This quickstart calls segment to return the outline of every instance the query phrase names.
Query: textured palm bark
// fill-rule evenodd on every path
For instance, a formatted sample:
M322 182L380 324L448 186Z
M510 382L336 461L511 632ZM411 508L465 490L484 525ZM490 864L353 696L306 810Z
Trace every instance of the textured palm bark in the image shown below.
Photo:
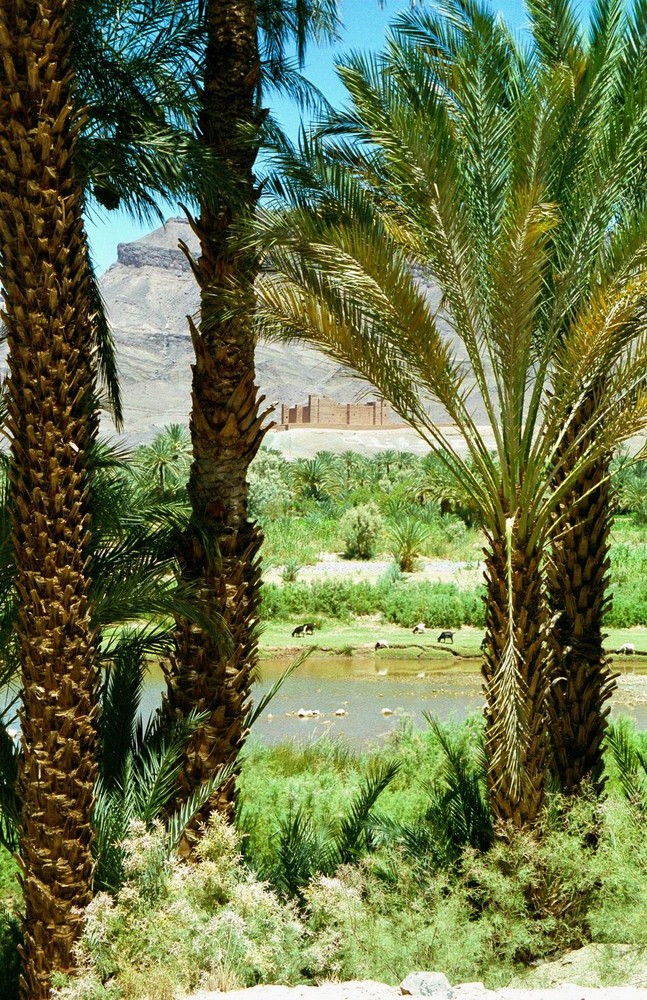
M87 593L86 553L89 539L85 454L94 423L88 416L94 375L88 367L91 321L85 301L89 276L82 218L82 192L72 168L79 123L72 106L65 19L70 5L66 0L5 0L0 9L0 280L7 296L3 316L7 327L9 351L9 428L12 440L10 481L13 537L20 608L17 625L22 665L22 749L19 777L22 818L20 849L25 901L22 998L32 1000L48 997L51 972L73 968L72 946L81 929L82 909L91 899L92 864L90 816L95 776L94 749L98 685Z
M515 788L507 755L501 753L503 728L506 714L500 691L501 662L508 639L509 603L505 536L488 539L485 576L487 590L486 633L483 668L485 707L485 734L490 800L496 822L520 828L532 826L536 821L544 802L548 756L548 742L546 704L548 684L546 633L546 615L538 551L528 552L518 542L512 553L512 606L516 647L518 652L518 674L522 696L522 708L526 737L519 745L524 778L520 791Z
M233 224L254 209L258 195L252 169L259 145L251 138L261 121L256 95L260 68L257 38L256 4L251 0L210 0L206 5L208 38L200 129L204 143L232 170L232 192L216 206L203 199L199 220L192 224L201 244L201 256L193 266L202 297L199 328L190 324L197 363L193 366L191 431L194 459L188 484L193 517L200 530L185 539L180 555L184 576L198 585L203 598L222 618L231 635L231 650L224 653L198 625L179 621L176 648L167 677L167 710L172 718L186 717L192 709L210 712L210 718L194 737L186 756L179 794L183 800L221 764L234 762L246 735L244 722L257 655L256 630L261 581L258 559L262 535L247 517L247 470L262 441L264 415L255 382L255 337L253 331L255 260L229 245ZM228 813L233 799L233 777L201 812L192 825L195 829L215 807ZM236 314L223 319L223 305L234 282L239 292ZM213 546L204 546L199 534L212 540ZM189 831L185 850L193 840Z
M564 499L557 512L560 533L554 545L547 575L549 603L553 622L551 634L555 652L549 703L554 771L565 795L578 794L585 779L591 780L599 794L604 785L602 747L610 707L608 703L617 683L603 649L602 619L611 602L609 591L609 537L611 525L611 505L608 458L591 467ZM589 398L584 403L564 445L571 444L591 416L596 400ZM563 481L565 469L555 476L556 485ZM581 455L581 447L574 457Z

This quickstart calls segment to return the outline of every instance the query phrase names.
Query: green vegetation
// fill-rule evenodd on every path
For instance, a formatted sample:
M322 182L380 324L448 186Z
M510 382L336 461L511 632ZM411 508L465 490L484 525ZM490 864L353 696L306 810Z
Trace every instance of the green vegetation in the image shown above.
M501 986L529 963L590 941L647 945L643 900L635 888L647 875L647 852L642 814L623 798L617 765L610 763L609 799L603 809L589 792L573 803L553 795L536 833L516 832L486 850L490 820L484 803L481 723L473 719L461 727L400 732L386 747L369 757L328 739L305 748L248 746L241 776L238 832L213 816L199 850L199 866L166 859L162 832L136 824L125 844L126 881L115 897L99 894L89 908L78 977L59 990L59 1000L147 1000L197 988L228 989L274 981L289 983L372 978L395 984L413 968L442 968L452 981L482 980L490 987ZM646 741L625 725L622 731L632 751L645 749ZM367 785L381 772L383 789L374 805L366 796ZM331 833L342 864L329 871ZM608 970L608 983L621 981L622 970Z
M363 560L370 559L375 556L383 525L382 519L377 504L372 502L353 507L344 514L340 523L340 529L345 541L344 554L346 558Z
M647 200L642 196L647 145L647 43L643 1L598 0L583 31L571 0L530 0L523 41L481 0L420 6L398 17L380 57L353 53L340 71L349 96L343 108L322 110L315 135L304 130L293 148L261 106L269 84L312 98L286 56L336 32L337 0L120 3L116 23L110 3L10 0L0 8L1 108L0 265L9 370L0 405L9 452L0 456L0 843L19 858L19 893L7 854L0 855L0 988L15 995L19 952L21 1000L48 1000L53 976L66 997L172 997L175 987L369 974L397 978L413 964L442 964L451 976L486 975L496 983L519 964L590 938L643 943L644 908L635 891L646 870L642 835L647 801L647 756L639 738L606 722L615 680L603 644L603 623L644 621L645 542L619 538L612 552L614 470L619 511L647 521L644 465L612 467L621 442L646 430ZM481 665L486 706L481 727L405 734L368 762L338 750L327 756L338 779L321 815L307 802L284 795L268 830L258 828L264 792L235 796L257 655L263 561L280 565L284 587L266 590L265 619L307 613L335 620L371 613L386 623L484 624ZM198 206L190 225L201 249L192 269L200 291L200 318L189 320L195 358L190 431L174 426L129 466L97 445L100 381L120 422L115 355L88 254L83 218L90 193L102 206L154 214L157 195ZM370 384L427 441L431 454L422 460L386 450L373 461L325 452L287 465L269 453L251 474L267 425L256 387L253 351L259 334L313 342ZM320 552L324 538L349 557L391 553L395 569L375 585L299 585L301 566ZM483 588L412 581L420 559L443 552L483 548ZM162 710L146 727L137 716L138 690L148 655L164 656L167 687ZM278 176L256 176L255 157L268 139ZM82 977L64 984L78 960Z
M261 609L264 619L294 620L300 617L322 617L347 621L354 616L381 614L384 620L409 628L421 621L434 628L467 625L483 628L485 623L485 607L482 588L466 591L451 583L392 581L388 578L375 584L331 579L309 584L297 582L283 585L266 584L263 589Z
M422 620L436 629L447 625L485 627L484 587L421 580L398 573L400 558L448 559L474 568L479 565L485 540L481 531L474 525L474 512L459 509L457 513L442 513L449 503L438 463L432 456L420 458L411 454L393 452L393 464L387 474L381 453L373 457L324 455L323 465L342 476L343 488L331 495L323 492L318 500L299 492L299 464L288 462L280 453L264 447L252 467L252 498L258 482L264 490L283 495L281 518L261 517L265 535L263 554L265 568L286 567L282 575L283 586L266 582L262 592L261 614L264 621L289 621L297 617L316 617L348 621L354 616L381 614L384 620L409 628ZM619 629L647 625L647 540L640 507L646 500L636 489L627 490L626 483L647 482L647 462L628 463L624 458L616 482L621 513L615 519L610 546L612 601L603 618L605 627ZM371 509L382 517L382 531L377 515L372 520L373 551L357 558L394 558L393 569L375 583L348 581L330 574L330 579L307 583L298 580L298 570L302 565L313 564L330 552L348 555L347 524L364 525L368 483L375 483ZM432 481L435 491L433 500L430 493Z

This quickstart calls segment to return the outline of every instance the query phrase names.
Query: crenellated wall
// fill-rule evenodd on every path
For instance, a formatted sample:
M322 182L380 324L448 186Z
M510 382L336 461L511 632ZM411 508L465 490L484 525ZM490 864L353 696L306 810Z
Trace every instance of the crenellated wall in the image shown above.
M343 427L366 428L386 426L394 426L398 421L392 422L390 404L384 400L370 401L366 403L339 403L335 400L321 396L310 395L307 404L282 404L280 425L286 428L296 426Z

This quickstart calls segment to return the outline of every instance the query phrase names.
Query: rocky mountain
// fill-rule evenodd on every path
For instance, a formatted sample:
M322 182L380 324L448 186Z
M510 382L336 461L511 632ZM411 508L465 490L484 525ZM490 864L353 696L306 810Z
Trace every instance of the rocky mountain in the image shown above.
M195 314L198 308L197 287L185 256L177 247L181 239L198 255L197 241L187 222L181 218L172 218L162 227L134 242L119 245L117 262L101 277L100 283L116 342L125 412L125 435L130 442L146 441L170 422L187 423L190 406L191 365L193 356L186 316ZM305 402L309 393L329 396L343 402L372 398L363 384L315 350L306 347L260 344L257 351L257 379L260 389L269 402Z

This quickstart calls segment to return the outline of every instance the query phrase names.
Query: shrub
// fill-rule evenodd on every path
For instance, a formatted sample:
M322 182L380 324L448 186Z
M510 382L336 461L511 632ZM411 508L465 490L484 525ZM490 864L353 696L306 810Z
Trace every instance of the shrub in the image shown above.
M381 613L386 621L409 628L424 620L430 627L437 628L466 625L483 628L485 620L484 589L462 590L455 584L424 581L414 583L389 574L376 584L335 579L316 581L311 584L297 582L284 585L267 584L263 585L261 613L264 620L288 620L295 616L308 617L326 616L334 619L347 620L351 617Z
M77 952L79 973L54 992L57 1000L147 1000L171 1000L179 993L202 989L228 990L265 982L296 982L300 977L299 951L304 930L293 908L252 877L243 866L236 833L221 817L213 816L199 849L202 864L189 866L176 861L158 867L157 860L162 849L163 832L158 827L149 834L141 824L135 824L125 845L127 880L115 899L104 893L98 894L87 909L86 925Z
M289 559L285 564L281 573L281 579L284 584L296 582L299 572L303 565L296 559Z
M250 466L248 473L248 483L249 487L248 502L250 517L263 524L284 515L289 508L291 497L291 491L287 482L287 463L280 453L271 449L262 448Z
M345 558L371 559L376 555L377 545L383 526L383 519L376 504L371 502L350 509L342 517L340 523L340 533L345 543L344 554Z

